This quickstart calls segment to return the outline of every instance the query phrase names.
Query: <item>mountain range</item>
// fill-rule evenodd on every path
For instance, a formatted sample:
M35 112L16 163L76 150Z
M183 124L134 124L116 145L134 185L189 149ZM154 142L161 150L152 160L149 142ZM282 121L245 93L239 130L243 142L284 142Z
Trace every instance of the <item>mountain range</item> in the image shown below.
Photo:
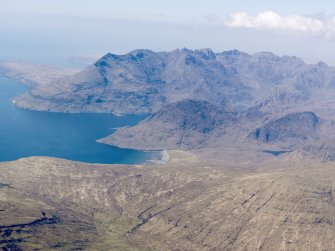
M332 156L329 152L332 140L332 133L335 129L335 68L320 62L316 64L307 64L302 60L293 56L278 56L269 52L262 52L251 55L237 50L216 53L209 49L191 50L183 48L168 52L155 52L148 50L136 50L124 55L107 54L90 66L77 73L52 80L47 84L36 85L32 90L15 99L16 105L22 108L44 111L65 112L93 112L121 114L149 114L149 117L134 127L119 128L114 134L98 141L123 147L151 150L164 149L190 149L228 145L249 145L257 147L303 151L311 153L313 149L329 149L322 156Z
M169 52L155 52L148 50L136 50L124 55L107 54L92 65L73 75L55 80L47 86L39 86L16 100L18 106L29 109L62 112L105 112L117 114L134 114L155 112L165 105L187 99L204 100L230 111L244 110L253 105L260 104L264 107L306 102L321 95L314 95L315 90L319 93L325 90L335 91L335 68L319 63L315 65L306 64L299 58L286 56L280 57L268 52L262 52L251 55L235 50L219 53L215 53L209 49L192 50L184 49L179 49Z

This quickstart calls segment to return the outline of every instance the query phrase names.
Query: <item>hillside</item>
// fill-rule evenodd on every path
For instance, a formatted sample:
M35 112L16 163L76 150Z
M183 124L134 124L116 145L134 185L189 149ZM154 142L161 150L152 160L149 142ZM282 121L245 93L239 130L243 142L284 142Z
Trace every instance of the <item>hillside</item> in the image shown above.
M161 166L145 166L95 165L48 158L31 158L0 164L0 229L2 236L1 248L29 250L33 249L52 250L56 249L65 250L77 249L94 250L234 250L330 250L334 249L334 211L332 193L335 177L333 164L323 164L320 172L320 163L311 161L307 162L284 158L268 159L256 152L250 152L249 162L254 168L248 168L248 162L243 161L244 156L223 158L216 165L214 159L208 159L195 164L183 163Z
M236 124L236 113L226 112L222 109L205 101L189 100L184 100L179 102L173 103L165 106L155 113L134 127L129 127L118 129L116 133L106 138L100 140L98 142L116 145L122 147L151 150L166 149L191 149L204 147L212 144L218 139L225 137L226 131Z
M308 145L313 149L312 145L329 140L328 132L334 131L334 125L317 117L313 112L301 112L288 114L282 117L271 114L264 114L257 111L255 113L251 110L243 112L227 112L223 109L213 105L205 101L189 100L185 100L165 106L137 125L130 127L119 128L115 133L97 142L114 145L125 148L129 148L145 150L180 149L189 150L193 149L234 145L242 147L254 147L264 149L274 148L278 149L299 150Z
M261 127L255 130L249 135L250 139L265 143L283 143L297 145L303 143L309 143L318 140L318 126L320 123L319 119L314 113L310 112L304 112L302 113L297 113L289 114L285 116L275 120L267 123Z

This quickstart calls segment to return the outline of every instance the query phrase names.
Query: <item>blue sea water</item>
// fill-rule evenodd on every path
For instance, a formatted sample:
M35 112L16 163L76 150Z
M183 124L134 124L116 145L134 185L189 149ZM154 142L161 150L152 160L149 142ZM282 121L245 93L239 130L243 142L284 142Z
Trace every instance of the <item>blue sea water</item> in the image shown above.
M151 158L152 153L119 148L112 146L97 143L96 140L113 133L117 127L136 125L144 116L136 116L132 115L119 117L109 114L75 114L61 113L39 112L20 109L14 106L12 102L13 97L18 96L29 89L22 85L15 80L0 76L0 161L8 161L31 156L48 156L92 163L107 163L136 164L141 163Z

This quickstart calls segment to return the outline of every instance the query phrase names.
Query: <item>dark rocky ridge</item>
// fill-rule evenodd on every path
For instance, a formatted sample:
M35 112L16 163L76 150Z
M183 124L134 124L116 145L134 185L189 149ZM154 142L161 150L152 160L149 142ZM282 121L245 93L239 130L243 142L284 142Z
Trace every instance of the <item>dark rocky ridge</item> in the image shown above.
M271 144L281 147L291 147L294 149L305 144L311 144L318 141L321 136L320 129L322 125L322 121L312 112L302 112L289 114L269 121L267 114L256 113L257 117L251 111L241 112L228 112L223 109L211 104L206 101L192 100L185 100L168 105L164 107L137 125L132 127L120 128L112 135L106 138L99 140L99 142L130 148L150 150L171 149L190 149L221 146L235 144L248 144L255 145L255 143ZM260 127L255 128L255 124L260 124Z
M303 112L301 113L297 113L289 114L276 120L267 123L261 127L256 129L249 136L250 138L264 143L269 143L284 142L289 143L296 144L303 141L316 141L318 138L317 133L319 122L319 118L312 112Z
M226 112L218 107L207 102L208 101L190 100L184 100L179 102L170 104L163 108L159 111L148 118L148 120L159 120L163 123L174 123L179 128L186 130L192 130L203 133L210 133L218 127L223 126L228 119L233 117L234 115L231 113Z
M200 148L212 144L217 139L221 139L225 137L226 130L236 124L237 117L237 113L227 112L220 108L205 101L193 100L185 100L167 105L134 127L129 127L118 129L116 133L109 137L99 140L99 142L117 145L121 147L127 146L131 148L151 150L164 149L189 149Z

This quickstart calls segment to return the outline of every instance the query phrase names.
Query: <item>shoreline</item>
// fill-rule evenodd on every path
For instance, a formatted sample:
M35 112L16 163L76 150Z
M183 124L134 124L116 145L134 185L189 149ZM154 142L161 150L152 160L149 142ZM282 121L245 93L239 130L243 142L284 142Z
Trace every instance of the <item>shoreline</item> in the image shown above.
M173 150L171 149L169 150L151 151L153 158L150 158L148 161L144 162L144 166L146 164L158 164L162 165L162 164L183 163L194 163L199 161L198 157L195 154L188 151L182 150Z
M168 163L170 159L170 154L169 156L168 150L163 150L159 151L146 151L151 155L149 159L144 162L143 165L150 165L157 164L161 165L166 164Z

